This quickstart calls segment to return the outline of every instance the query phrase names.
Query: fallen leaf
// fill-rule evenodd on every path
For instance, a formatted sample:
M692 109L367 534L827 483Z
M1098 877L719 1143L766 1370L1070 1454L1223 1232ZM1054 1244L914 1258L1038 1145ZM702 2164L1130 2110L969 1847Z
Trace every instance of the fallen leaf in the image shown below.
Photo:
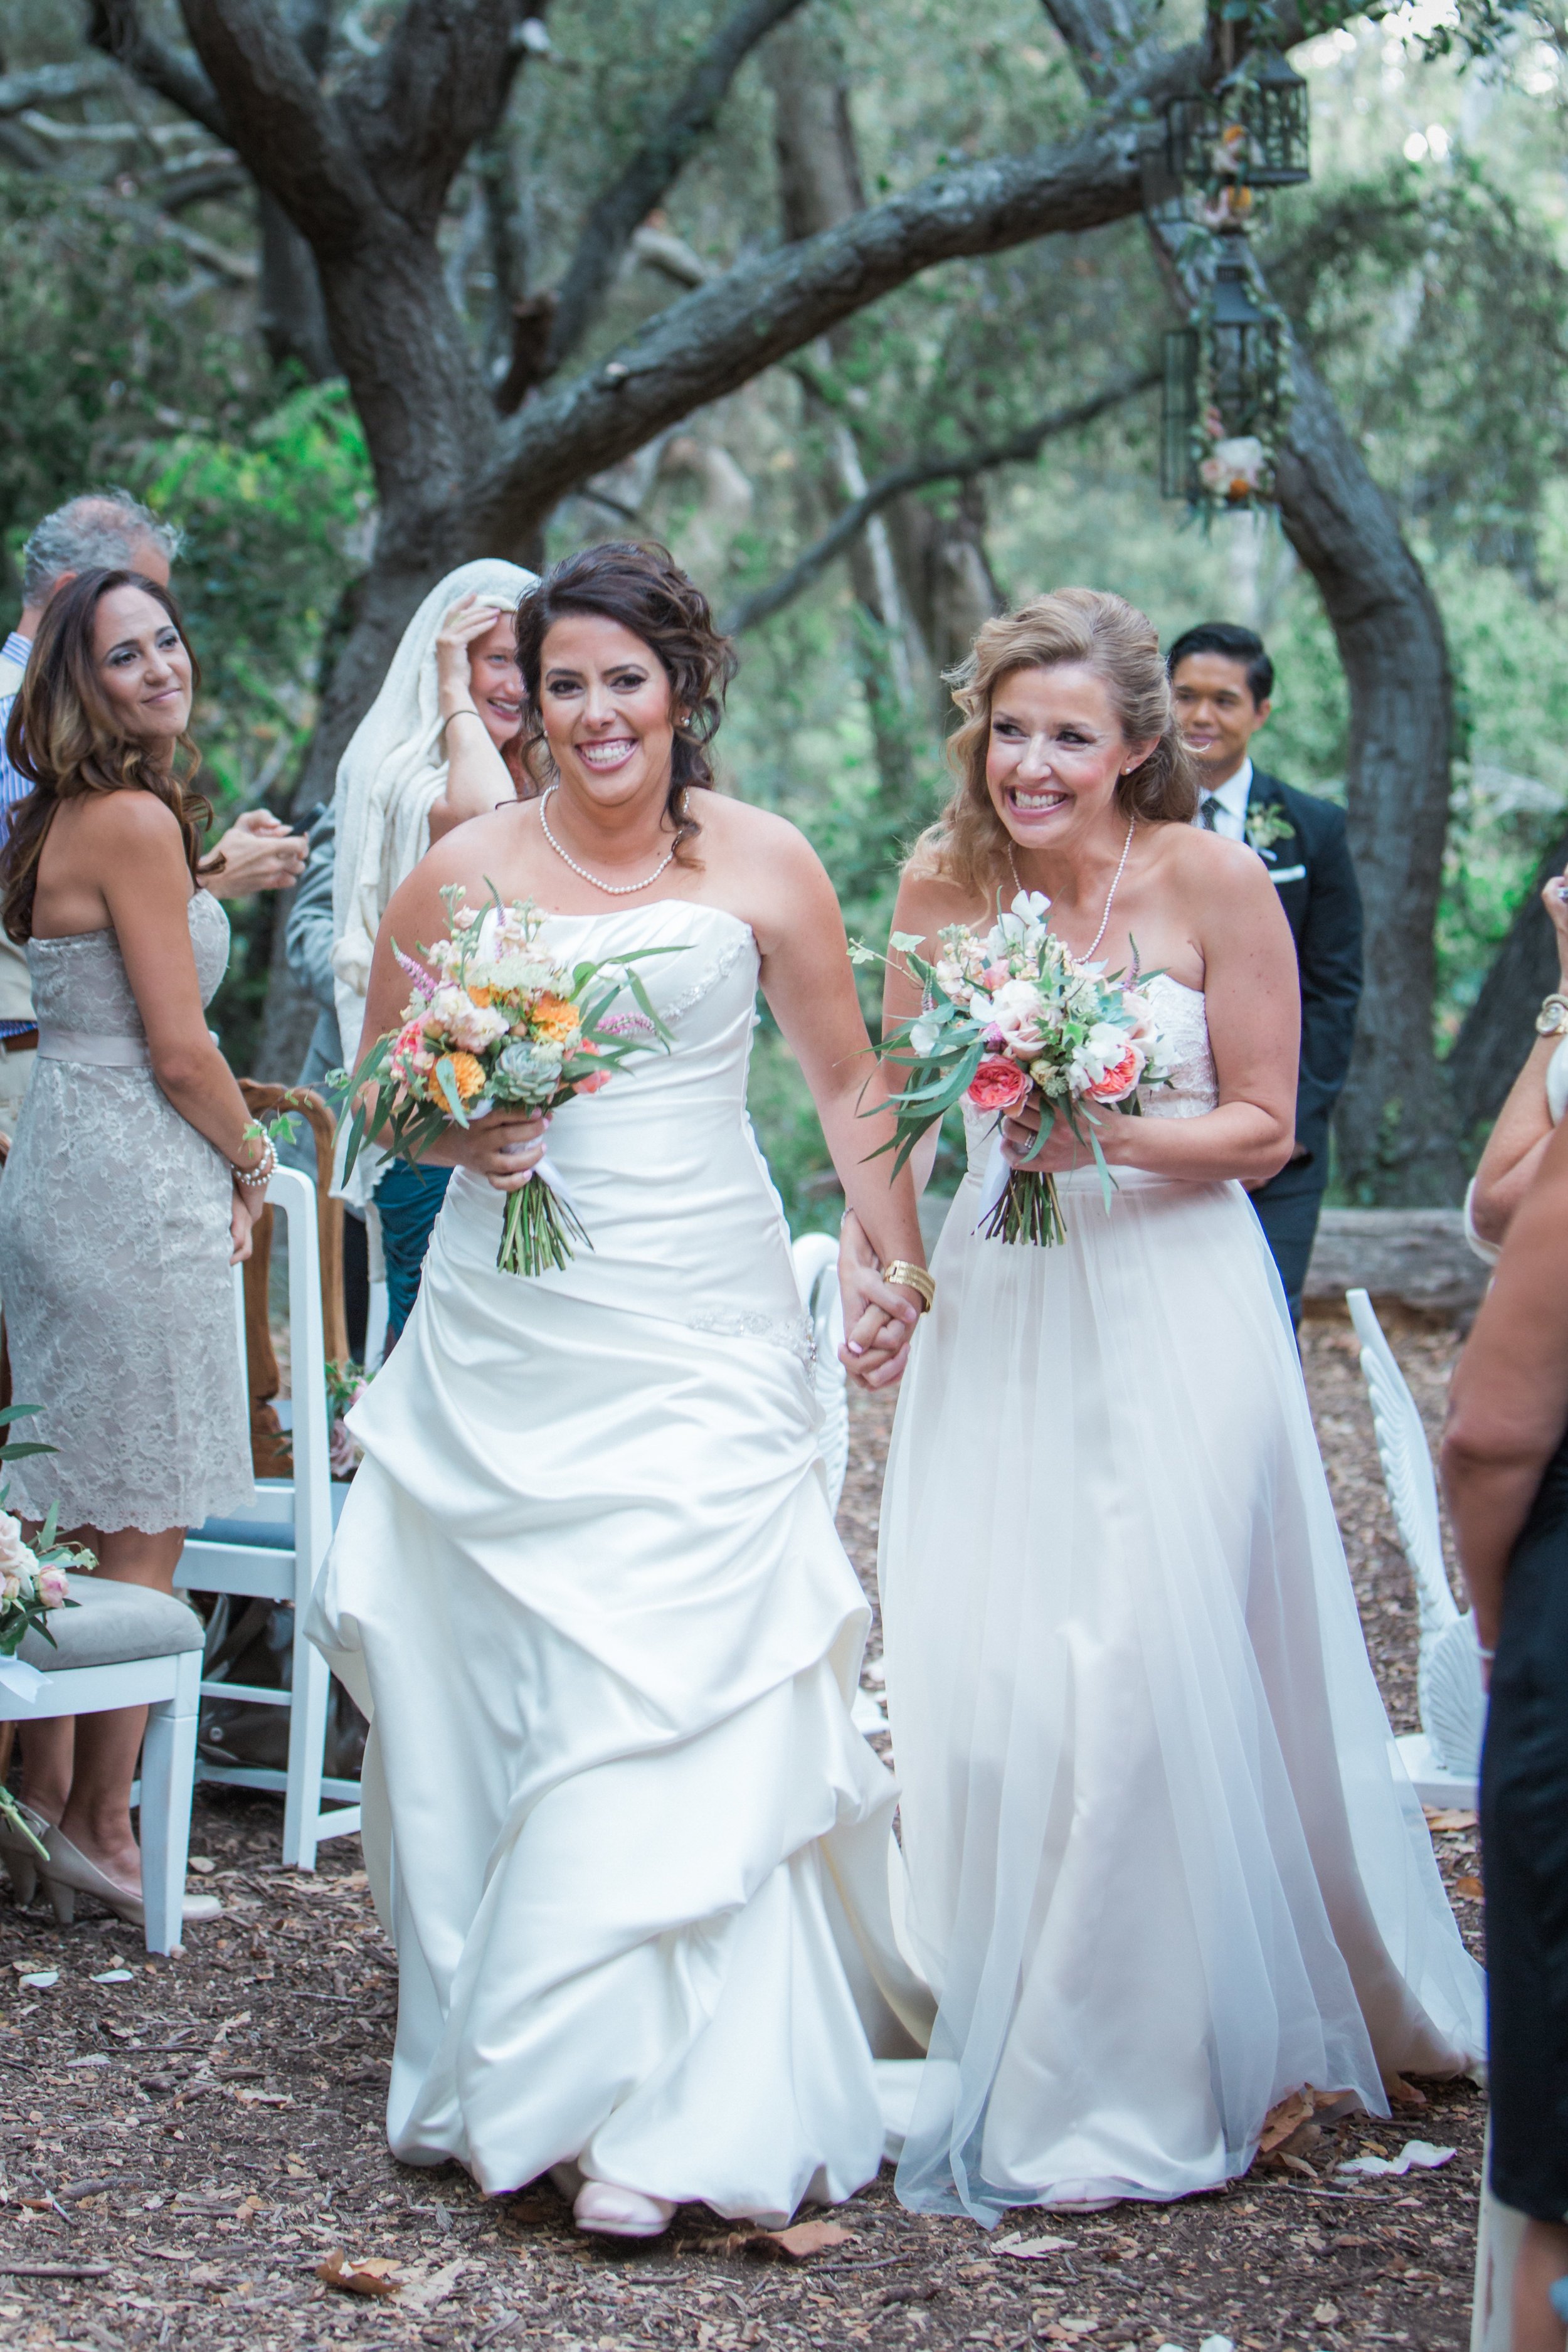
M1427 2103L1426 2095L1416 2086L1396 2074L1391 2074L1384 2078L1384 2087L1391 2102L1395 2106L1425 2106Z
M1038 2259L1054 2252L1069 2250L1073 2242L1069 2238L1058 2236L1044 2236L1025 2240L1020 2233L1014 2233L1007 2238L994 2242L991 2252L1020 2259Z
M92 1975L90 1980L95 1983L107 1984L133 1981L133 1972L127 1969L116 1968Z
M1313 2095L1310 2088L1303 2086L1278 2102L1266 2116L1258 2147L1259 2156L1271 2155L1291 2138L1303 2124L1310 2121L1314 2114Z
M418 2269L408 2271L402 2278L405 2306L420 2315L426 2314L452 2293L459 2277L468 2265L464 2258L458 2258L427 2275ZM393 2265L381 2266L391 2270Z
M1340 2317L1338 2307L1331 2301L1322 2301L1313 2308L1312 2317L1315 2325L1325 2327L1334 2326Z
M403 2283L396 2264L381 2257L348 2263L341 2246L323 2263L317 2266L315 2274L324 2284L341 2291L364 2296L385 2297L397 2294Z
M840 2225L824 2221L807 2221L795 2224L779 2232L755 2231L746 2233L742 2241L743 2251L763 2259L785 2258L801 2262L816 2254L853 2242L853 2233Z
M1481 1899L1484 1895L1483 1884L1479 1878L1472 1874L1457 1877L1453 1883L1454 1894L1471 1899Z
M295 2104L291 2095L268 2092L242 2085L234 2092L237 2103L248 2105L264 2105L278 2107L289 2107Z
M215 1861L205 1856L187 1855L187 1870L204 1875L212 1874L217 1867Z
M58 1982L59 1969L47 1969L21 1974L19 1981L22 1986L37 1990L47 1990Z
M1459 1809L1426 1809L1426 1817L1429 1830L1436 1832L1458 1832L1473 1829L1478 1826L1478 1815L1475 1811Z

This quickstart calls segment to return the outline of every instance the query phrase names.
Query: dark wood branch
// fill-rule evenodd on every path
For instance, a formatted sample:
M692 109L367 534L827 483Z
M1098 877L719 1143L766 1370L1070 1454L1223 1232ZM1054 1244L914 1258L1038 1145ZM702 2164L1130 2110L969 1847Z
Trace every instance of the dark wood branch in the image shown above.
M337 105L324 95L291 27L270 0L182 0L184 21L228 128L221 134L310 239L320 260L363 241L372 218L381 210L376 191Z
M114 87L119 79L114 65L108 59L49 65L0 76L0 117L13 116L26 110L63 103Z
M712 124L739 67L770 31L803 4L803 0L741 0L715 33L678 99L661 105L647 141L592 208L562 285L548 362L552 372L576 349L595 316L635 231L662 198Z
M880 476L836 518L830 528L780 578L744 599L723 619L724 634L735 635L773 615L804 592L854 541L874 515L903 494L937 482L965 480L1008 464L1030 462L1047 440L1083 425L1160 383L1160 370L1152 368L1121 377L1092 396L1050 414L1003 441L912 460Z
M377 54L345 79L338 99L342 114L386 205L422 233L435 233L451 182L473 148L494 130L505 114L513 79L525 53L520 34L523 16L543 14L540 5L525 11L520 0L407 0ZM240 0L218 0L225 15L233 17Z
M546 372L546 355L556 307L556 295L546 290L513 301L511 308L511 348L507 371L495 389L495 405L500 415L510 415L521 407L529 392L542 381Z
M1112 124L1067 145L944 173L812 238L746 261L661 311L634 341L588 375L535 399L517 416L478 495L485 543L506 544L532 524L566 487L618 462L664 427L736 388L924 269L948 258L1003 250L1042 235L1091 228L1137 213L1141 203L1137 133L1131 126Z
M136 0L90 0L87 38L137 80L208 130L225 145L233 145L221 102L209 79L195 61L144 26Z

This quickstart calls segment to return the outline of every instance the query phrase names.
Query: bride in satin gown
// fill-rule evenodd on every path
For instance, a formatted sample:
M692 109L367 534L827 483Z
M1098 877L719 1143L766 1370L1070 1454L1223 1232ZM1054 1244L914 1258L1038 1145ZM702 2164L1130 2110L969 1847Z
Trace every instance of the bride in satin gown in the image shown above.
M758 981L809 1082L843 1182L884 1260L922 1263L911 1183L865 1160L882 1129L857 1116L870 1065L836 899L815 854L784 821L702 788L731 657L699 593L659 551L610 545L560 564L521 604L518 637L532 736L554 788L450 832L393 898L375 948L365 1039L395 1027L408 988L393 951L444 934L443 885L534 901L549 917L544 943L568 959L670 948L637 967L673 1040L553 1117L548 1151L592 1240L563 1270L526 1281L495 1268L504 1201L541 1157L541 1121L496 1112L431 1155L456 1163L411 1321L350 1423L365 1454L317 1592L310 1632L373 1721L363 1775L366 1865L399 1958L399 2014L387 2119L393 2151L416 2165L458 2159L492 2193L554 2169L587 2230L653 2236L683 2200L782 2223L804 2199L842 2200L877 2172L884 2138L874 2061L920 2048L930 2005L892 1943L887 1869L895 1785L850 1721L868 1611L834 1528L817 1453L810 1346L780 1208L745 1116L746 1073Z
M1046 893L1058 936L1113 971L1139 969L1176 1063L1171 1085L1144 1090L1140 1116L1100 1115L1113 1202L1059 1119L1041 1150L1036 1111L1005 1128L968 1111L968 1166L931 1261L938 1299L910 1346L885 1484L879 1560L889 1717L900 1800L909 1947L940 2002L897 2175L907 2205L994 2221L1005 2207L1169 2198L1214 2187L1247 2168L1272 2105L1309 2084L1386 2115L1384 2075L1470 2068L1484 2047L1479 1970L1463 1950L1368 1662L1281 1290L1243 1183L1272 1175L1291 1146L1300 1001L1289 930L1257 854L1187 824L1195 804L1152 628L1120 599L1068 589L985 625L960 680L955 796L907 867L893 927L931 943L944 923L986 923L1018 887ZM1056 1171L1068 1237L1048 1249L976 1236L986 1177L1003 1148L1014 1163ZM869 1341L889 1295L851 1217L842 1273L859 1376L885 1386L904 1360ZM889 980L889 1016L912 1013L919 996L901 970Z

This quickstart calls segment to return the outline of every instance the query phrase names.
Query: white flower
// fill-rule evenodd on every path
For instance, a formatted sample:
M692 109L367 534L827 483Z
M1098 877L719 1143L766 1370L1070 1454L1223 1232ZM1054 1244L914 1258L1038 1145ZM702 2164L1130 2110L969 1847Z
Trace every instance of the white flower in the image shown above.
M1047 1009L1040 989L1031 982L1011 979L996 990L991 1002L990 1019L1002 1032L1008 1049L1016 1058L1026 1059L1040 1052L1043 1043L1040 1025Z
M426 1032L437 1031L444 1039L470 1053L479 1054L506 1034L510 1024L506 1014L490 1006L476 1005L464 989L447 984L437 989L424 1017Z
M1135 1085L1144 1065L1144 1052L1127 1027L1110 1022L1097 1022L1073 1054L1070 1068L1074 1092L1089 1093L1100 1088L1110 1073L1124 1075L1126 1084L1118 1090L1117 1099Z
M9 1513L0 1509L0 1570L9 1577L26 1575L30 1579L37 1564L35 1555L24 1539L19 1521Z
M914 1022L910 1032L910 1045L914 1053L923 1057L928 1056L935 1051L942 1034L942 1024L931 1015L923 1013Z
M1043 929L1052 902L1046 894L1020 890L1012 903L1011 913L1022 921Z

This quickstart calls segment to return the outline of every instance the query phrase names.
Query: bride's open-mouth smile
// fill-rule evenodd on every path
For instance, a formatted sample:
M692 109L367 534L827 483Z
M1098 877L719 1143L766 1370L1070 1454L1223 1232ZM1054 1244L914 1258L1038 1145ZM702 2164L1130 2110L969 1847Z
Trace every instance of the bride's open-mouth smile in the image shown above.
M616 737L575 743L573 748L579 759L592 771L598 773L610 773L621 768L636 754L637 744L635 737L619 735Z
M1048 815L1073 806L1073 794L1053 784L1028 785L1010 784L1004 788L1004 797L1008 814L1026 820Z

